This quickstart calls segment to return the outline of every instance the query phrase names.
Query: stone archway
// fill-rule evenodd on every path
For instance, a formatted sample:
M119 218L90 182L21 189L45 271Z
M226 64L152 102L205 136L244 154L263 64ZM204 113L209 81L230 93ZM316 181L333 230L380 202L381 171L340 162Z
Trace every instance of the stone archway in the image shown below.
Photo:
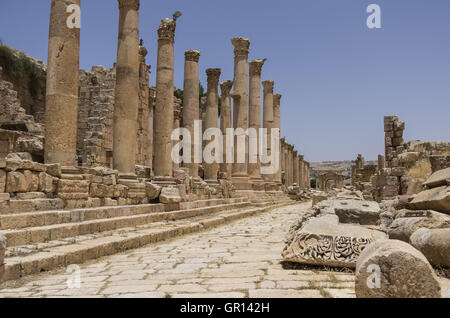
M339 189L343 188L343 178L342 171L336 170L328 170L326 171L322 171L319 173L318 182L318 186L321 191L329 191L335 188Z

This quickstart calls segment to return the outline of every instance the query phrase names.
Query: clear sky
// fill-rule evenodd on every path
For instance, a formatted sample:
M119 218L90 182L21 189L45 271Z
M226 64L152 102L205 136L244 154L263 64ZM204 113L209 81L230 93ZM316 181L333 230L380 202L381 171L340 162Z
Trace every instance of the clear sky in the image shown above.
M277 92L282 94L282 134L311 161L340 160L355 159L359 152L371 161L384 152L383 115L399 115L406 123L406 139L450 141L450 0L268 0L161 0L157 1L141 0L140 27L141 35L149 51L148 62L156 70L157 29L162 18L171 16L178 9L184 14L178 22L175 47L175 83L178 88L183 86L184 51L194 49L201 50L200 69L202 82L206 88L205 69L212 67L222 68L222 81L233 79L233 48L230 41L235 36L248 37L251 41L250 59L268 58L261 77L274 80ZM0 40L46 62L50 0L0 0ZM111 67L116 57L118 22L117 0L82 0L81 68L88 69L93 65ZM368 29L366 7L372 3L378 4L382 11L382 29ZM151 84L155 83L155 74L151 73Z

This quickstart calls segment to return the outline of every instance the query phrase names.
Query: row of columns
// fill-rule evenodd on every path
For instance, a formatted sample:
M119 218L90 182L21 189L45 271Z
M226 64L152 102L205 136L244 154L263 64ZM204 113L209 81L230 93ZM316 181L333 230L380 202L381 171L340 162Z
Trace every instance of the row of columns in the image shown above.
M47 163L59 163L64 166L76 166L76 122L78 101L78 82L80 30L76 28L70 29L66 24L68 4L80 5L80 0L52 0L50 26L46 106L46 136L45 159ZM135 174L136 137L139 100L139 14L140 0L119 0L119 24L117 58L113 139L113 165L125 179L132 179ZM234 80L220 83L221 95L221 113L220 128L224 136L224 145L226 150L226 128L232 128L253 128L259 133L261 125L269 131L281 128L280 115L281 94L274 95L274 82L270 80L261 82L261 75L265 60L248 61L250 42L247 38L232 38L234 49ZM153 127L154 170L155 182L171 183L173 174L171 134L174 128L174 46L176 26L176 16L172 19L163 19L158 29L158 43L156 85L156 100ZM273 175L261 175L261 163L258 156L251 159L257 163L249 163L249 140L246 136L245 163L204 164L204 177L207 182L217 183L219 173L231 179L237 190L264 189L266 184L281 187L283 169L286 185L299 184L304 168L292 146L284 143L279 148L281 168ZM199 165L195 163L196 149L202 138L194 135L194 122L200 119L199 104L199 66L200 52L192 50L185 52L184 87L184 102L181 116L184 127L192 133L192 163L185 165L191 177L198 178ZM219 128L218 100L221 70L212 68L206 71L208 82L205 128ZM269 155L274 151L269 134L266 151ZM235 147L234 158L237 162L239 148ZM263 105L263 114L261 114L261 101ZM263 86L263 98L260 94Z
M286 142L285 138L282 138L280 143L282 156L281 159L281 171L279 172L283 174L283 183L288 187L294 186L298 186L304 189L310 189L310 163L304 160L304 155L299 155L297 150L294 150L294 146Z

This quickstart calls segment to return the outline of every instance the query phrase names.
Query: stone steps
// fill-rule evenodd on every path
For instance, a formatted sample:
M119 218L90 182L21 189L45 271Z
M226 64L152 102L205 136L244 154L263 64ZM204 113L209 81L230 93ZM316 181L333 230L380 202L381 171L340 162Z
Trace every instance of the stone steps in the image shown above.
M14 280L28 275L35 274L71 264L80 264L87 261L125 251L179 236L208 229L243 218L253 216L280 207L297 203L283 198L278 200L268 200L263 207L246 206L245 208L226 209L218 210L205 214L198 214L184 219L171 218L165 221L108 231L98 234L90 234L74 236L61 241L53 241L32 245L8 248L5 257L5 273L2 281Z
M35 198L37 199L11 200L9 202L9 208L6 208L0 211L0 215L12 213L24 213L40 211L45 211L56 210L64 208L64 201L58 198L54 199L44 198Z
M123 228L134 227L162 221L183 219L220 211L246 207L251 203L245 202L232 203L227 204L168 212L151 212L147 213L138 206L131 208L131 213L145 212L141 214L126 215L130 210L114 209L110 216L101 214L93 215L103 217L99 219L85 220L81 221L76 214L77 211L70 211L74 217L72 222L34 227L22 229L13 229L1 231L7 240L8 247L39 243L63 239L80 235L99 233ZM66 213L64 218L56 218L52 221L69 221ZM113 216L118 212L122 212L126 216Z

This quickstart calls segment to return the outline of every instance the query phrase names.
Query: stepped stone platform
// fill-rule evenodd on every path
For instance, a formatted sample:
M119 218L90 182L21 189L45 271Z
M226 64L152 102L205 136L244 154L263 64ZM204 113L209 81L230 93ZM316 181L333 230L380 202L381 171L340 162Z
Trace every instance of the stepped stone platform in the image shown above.
M6 238L6 249L5 253L3 282L73 264L80 264L86 261L140 247L179 236L201 231L240 219L296 203L283 194L277 193L269 194L257 193L250 200L248 196L232 198L203 200L173 204L148 204L129 206L118 206L64 210L56 209L41 211L10 213L0 213L0 229Z

